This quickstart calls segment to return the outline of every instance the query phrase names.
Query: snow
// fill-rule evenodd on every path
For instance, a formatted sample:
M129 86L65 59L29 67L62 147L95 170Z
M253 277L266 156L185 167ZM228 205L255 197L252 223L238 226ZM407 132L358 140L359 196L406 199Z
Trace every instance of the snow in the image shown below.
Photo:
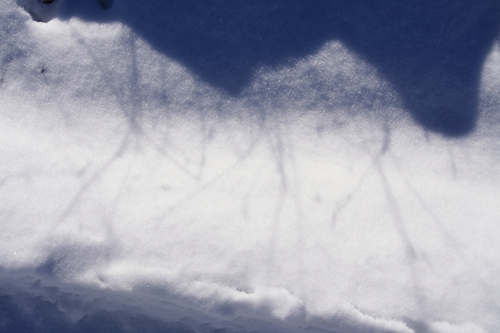
M308 34L309 25L289 30L304 3L282 1L243 3L219 1L206 8L202 1L171 2L116 0L104 11L98 1L61 0L51 3L5 0L0 5L0 331L151 332L497 332L500 327L500 242L500 166L499 142L500 44L495 40L465 46L481 50L419 69L423 76L400 83L419 70L404 70L435 51L415 51L416 57L405 62L406 49L422 46L418 32L407 36L391 72L373 44L358 44L347 38ZM444 31L439 55L462 47L477 22L484 22L482 36L494 35L486 23L498 5L471 5L471 1L458 1L445 11L455 18ZM359 37L373 30L373 41L383 42L384 24L366 16L369 10L341 13L349 23L357 20ZM421 110L448 102L463 119L447 127ZM441 13L437 5L422 16L422 22ZM462 89L463 82L444 84L461 78L478 90ZM390 18L395 5L377 13ZM479 62L478 74L464 67ZM319 22L321 14L312 9L309 15ZM477 96L477 113L469 108ZM395 51L384 46L381 55ZM214 16L229 24L212 22Z

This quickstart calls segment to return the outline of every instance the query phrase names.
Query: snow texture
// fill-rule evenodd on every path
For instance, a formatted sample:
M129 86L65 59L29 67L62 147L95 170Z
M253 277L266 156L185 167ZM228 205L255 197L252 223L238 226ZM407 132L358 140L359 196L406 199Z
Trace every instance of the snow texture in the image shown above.
M500 326L500 209L500 157L499 130L500 84L499 3L495 1L389 1L380 6L368 1L217 1L123 0L109 1L59 0L47 3L27 0L0 1L0 332L402 332L459 333L499 332Z

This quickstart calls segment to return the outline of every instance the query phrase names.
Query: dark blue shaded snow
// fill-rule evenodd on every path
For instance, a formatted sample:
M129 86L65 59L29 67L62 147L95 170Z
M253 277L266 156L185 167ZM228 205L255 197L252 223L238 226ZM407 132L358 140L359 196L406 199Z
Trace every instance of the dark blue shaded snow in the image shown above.
M423 128L452 137L467 135L475 129L478 116L478 99L481 69L498 33L500 21L500 3L494 0L482 1L467 0L425 1L386 1L377 4L372 1L272 0L233 1L229 0L207 1L194 0L182 1L117 1L110 11L99 13L86 1L65 0L58 17L66 19L76 16L88 20L123 22L159 51L177 60L204 81L234 96L241 96L252 80L256 70L263 67L278 68L282 66L292 66L299 59L315 53L326 41L339 40L376 68L393 86L403 99L407 109Z

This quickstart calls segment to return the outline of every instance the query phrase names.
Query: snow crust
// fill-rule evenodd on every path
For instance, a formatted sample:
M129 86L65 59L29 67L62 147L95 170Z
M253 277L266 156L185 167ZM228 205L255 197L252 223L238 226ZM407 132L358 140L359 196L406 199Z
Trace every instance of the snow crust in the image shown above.
M0 324L7 332L22 329L48 333L58 326L76 331L103 331L250 332L494 332L499 330L500 268L500 162L498 128L500 46L494 46L483 69L479 126L475 132L461 139L447 139L419 128L405 111L397 92L370 65L337 40L328 41L314 54L279 68L260 67L241 95L234 96L209 85L177 61L152 48L146 40L123 22L99 22L103 13L95 14L96 22L75 18L55 18L47 23L36 22L12 0L0 3L0 268ZM117 0L108 12L127 10Z

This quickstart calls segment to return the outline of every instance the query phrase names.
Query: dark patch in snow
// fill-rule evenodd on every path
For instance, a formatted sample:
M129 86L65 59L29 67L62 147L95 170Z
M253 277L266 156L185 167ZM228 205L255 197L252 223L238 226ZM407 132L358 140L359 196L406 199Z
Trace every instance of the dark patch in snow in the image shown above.
M104 10L107 10L111 8L113 4L113 0L98 0L99 3Z
M56 4L52 4L58 0L17 0L18 5L22 7L31 17L34 21L38 22L42 22L46 23L53 19L56 15Z
M47 23L55 17L57 16L58 5L62 0L17 0L18 5L22 7L27 13L29 13L32 19L37 22ZM97 0L102 9L107 10L111 8L113 4L113 0ZM65 0L70 1L72 0Z

